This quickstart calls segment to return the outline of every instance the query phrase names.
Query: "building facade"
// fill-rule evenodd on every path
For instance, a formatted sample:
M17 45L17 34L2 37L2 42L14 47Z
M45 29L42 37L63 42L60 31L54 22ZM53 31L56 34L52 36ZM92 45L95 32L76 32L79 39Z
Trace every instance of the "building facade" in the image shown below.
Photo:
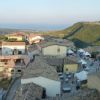
M64 66L63 71L64 73L68 72L75 73L77 72L79 68L79 64L75 61L71 60L73 59L68 59L68 58L64 60Z
M13 75L17 75L16 76L22 73L23 68L25 68L28 64L30 62L30 58L26 55L17 55L3 56L1 54L0 59L0 78L9 78L13 76Z
M25 54L26 47L25 46L25 42L2 42L2 48L1 46L2 50L2 55L15 55L18 54L16 55L21 54Z
M35 43L39 43L41 41L45 39L39 34L32 34L31 32L28 36L28 40L29 44Z
M26 34L22 32L16 32L18 33L14 33L5 35L8 39L10 41L24 41L26 36Z
M42 48L42 54L44 55L57 56L66 56L67 48L68 47L60 45L54 44L52 45L50 45Z

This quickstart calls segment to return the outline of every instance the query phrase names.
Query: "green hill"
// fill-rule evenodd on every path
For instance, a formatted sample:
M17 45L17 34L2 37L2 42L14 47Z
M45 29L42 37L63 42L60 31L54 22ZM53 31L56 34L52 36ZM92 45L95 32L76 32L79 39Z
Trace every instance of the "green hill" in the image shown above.
M92 45L96 46L100 46L100 22L81 22L77 23L70 27L63 30L51 32L47 32L46 34L62 38L67 39L68 39L74 42L77 47L85 47L91 45L89 46L94 46Z
M70 27L64 30L62 30L62 34L64 34L64 38L67 39L69 39L73 41L77 47L85 47L89 45L97 45L98 46L99 45L100 47L100 23L98 22L81 22L77 23Z

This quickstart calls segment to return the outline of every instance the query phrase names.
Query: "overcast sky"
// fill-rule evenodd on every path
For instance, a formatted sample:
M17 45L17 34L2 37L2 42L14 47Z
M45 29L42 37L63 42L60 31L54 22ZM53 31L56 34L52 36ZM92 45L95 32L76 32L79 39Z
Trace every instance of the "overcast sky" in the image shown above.
M82 21L93 21L100 20L100 0L0 0L0 23L23 23L28 24L26 23L37 24L41 24L60 25L66 25L77 22Z

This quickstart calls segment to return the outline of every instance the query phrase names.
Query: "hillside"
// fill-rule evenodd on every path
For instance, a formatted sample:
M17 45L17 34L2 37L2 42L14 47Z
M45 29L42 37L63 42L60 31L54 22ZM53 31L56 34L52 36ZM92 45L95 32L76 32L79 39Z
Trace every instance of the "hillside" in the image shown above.
M74 42L77 47L85 47L89 45L98 45L96 46L100 45L100 22L81 22L77 23L70 27L66 29L59 31L51 32L50 35L56 34L54 35L65 39L69 39Z
M70 27L63 30L50 32L46 32L47 35L50 35L66 39L68 39L74 42L77 47L84 47L82 48L89 46L98 45L96 46L100 45L100 22L80 22L78 23L77 23Z
M89 23L78 23L76 24L70 28L68 29L72 32L68 33L70 34L64 37L67 38L68 38L72 40L76 40L77 39L88 44L93 45L100 45L100 25L99 24Z

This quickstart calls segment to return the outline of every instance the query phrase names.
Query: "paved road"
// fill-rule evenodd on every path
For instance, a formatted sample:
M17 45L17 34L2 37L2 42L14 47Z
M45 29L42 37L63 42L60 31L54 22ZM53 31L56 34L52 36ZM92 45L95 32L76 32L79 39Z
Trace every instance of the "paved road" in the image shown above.
M16 81L15 81L7 95L6 99L4 100L13 100L17 89L20 85L21 84L21 80L20 79L16 79Z
M99 65L100 61L98 60L94 62L91 58L87 59L82 58L84 57L79 57L79 55L76 55L77 62L78 61L82 59L85 60L87 64L86 65L88 68L88 73L92 73L98 71L97 67L98 68L99 68L100 71L100 66ZM74 84L72 84L72 82L73 78L70 78L67 83L65 82L66 76L63 72L63 79L61 79L61 84L62 82L61 89L64 87L65 88L71 88L71 90L70 94L73 95L75 93L77 93L76 87L76 83L74 79ZM93 62L93 64L91 67L91 63ZM84 68L80 69L83 70L83 69Z
M89 59L85 60L87 62L86 66L88 67L88 73L92 73L98 71L100 71L100 66L99 65L100 61L98 60L94 62L90 57ZM92 65L92 63L93 63L93 64Z

